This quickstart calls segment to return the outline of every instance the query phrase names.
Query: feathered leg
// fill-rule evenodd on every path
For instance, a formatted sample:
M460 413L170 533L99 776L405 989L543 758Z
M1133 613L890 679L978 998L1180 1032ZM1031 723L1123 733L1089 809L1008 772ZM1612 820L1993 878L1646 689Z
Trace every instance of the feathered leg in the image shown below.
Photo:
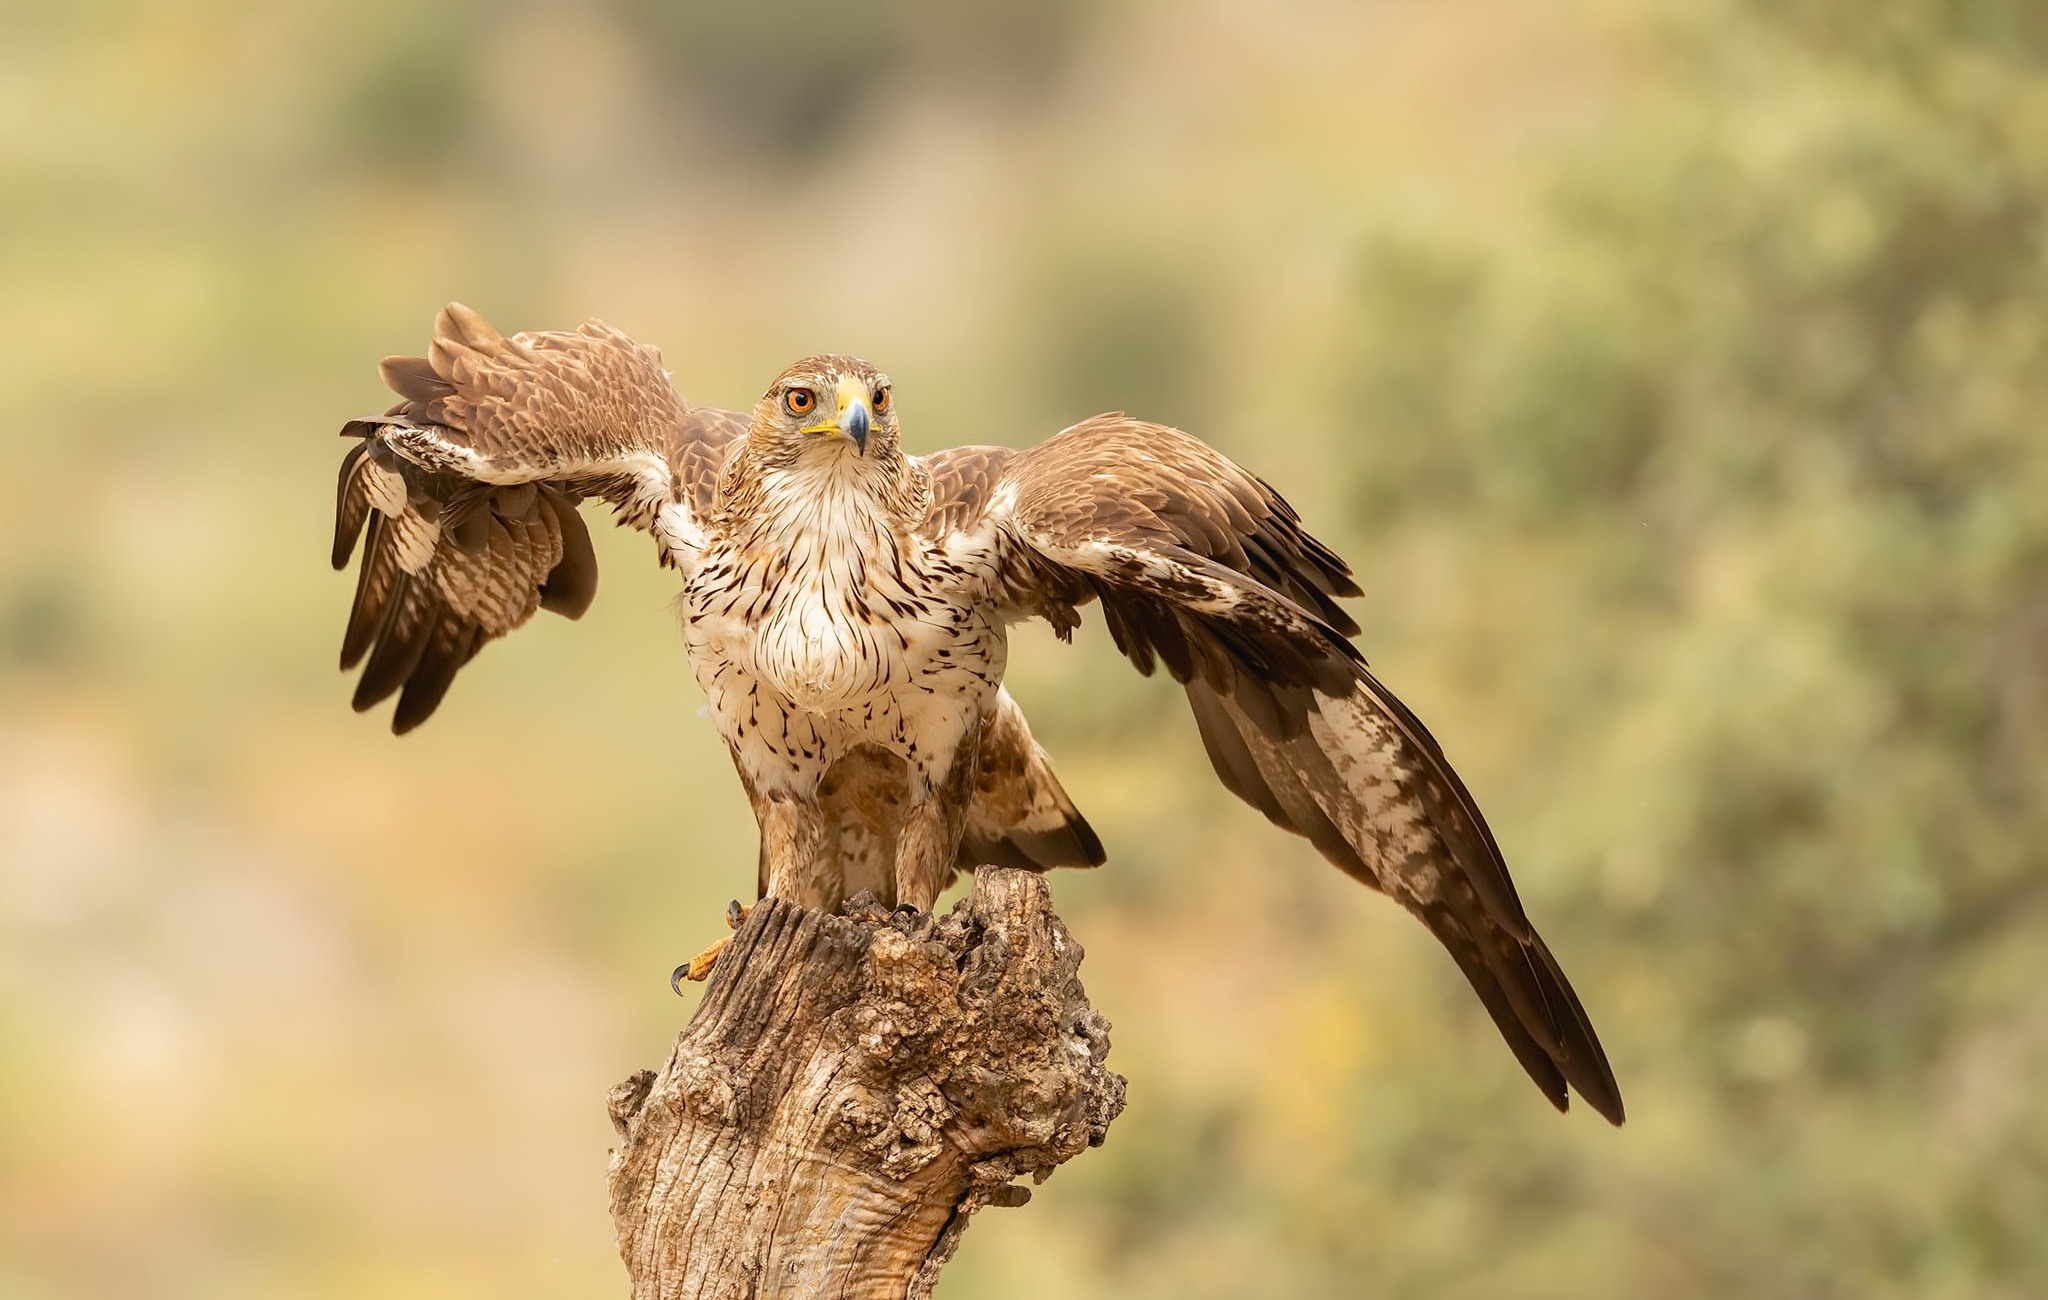
M825 820L817 799L780 791L760 792L741 768L741 776L756 815L761 839L757 874L760 896L784 898L806 907L836 907L841 900L841 884L836 868L826 861ZM730 942L730 933L718 939L674 972L670 984L677 987L682 980L700 981L707 978L718 956ZM749 909L735 901L728 906L727 925L735 931Z
M913 765L909 774L911 792L907 814L897 843L895 866L895 904L928 911L955 876L955 865L975 787L976 747L964 742L956 751L948 768L932 773Z

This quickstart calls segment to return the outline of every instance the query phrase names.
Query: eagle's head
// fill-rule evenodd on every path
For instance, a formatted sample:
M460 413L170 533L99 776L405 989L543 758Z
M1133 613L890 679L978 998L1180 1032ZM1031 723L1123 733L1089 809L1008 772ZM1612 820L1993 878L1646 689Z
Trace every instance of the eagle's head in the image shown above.
M771 384L754 410L750 437L790 460L812 453L828 456L893 457L899 440L889 378L865 360L843 355L817 355L795 362Z

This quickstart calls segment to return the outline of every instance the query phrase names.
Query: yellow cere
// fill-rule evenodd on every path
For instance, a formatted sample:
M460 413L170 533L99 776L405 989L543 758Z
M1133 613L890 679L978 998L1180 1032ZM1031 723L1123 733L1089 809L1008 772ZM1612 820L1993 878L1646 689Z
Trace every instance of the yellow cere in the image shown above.
M834 417L801 427L805 433L843 433L845 425L844 417L848 409L856 405L866 406L868 401L865 383L857 377L848 375L840 377L837 388L836 411Z

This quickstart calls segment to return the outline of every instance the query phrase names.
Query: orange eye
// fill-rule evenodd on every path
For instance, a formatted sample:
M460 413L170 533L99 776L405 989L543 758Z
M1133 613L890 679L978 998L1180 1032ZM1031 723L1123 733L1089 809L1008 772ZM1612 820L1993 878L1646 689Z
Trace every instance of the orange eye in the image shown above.
M798 387L789 390L784 397L784 405L792 415L801 416L809 413L817 406L817 396L811 389Z
M889 408L891 397L891 388L884 386L875 391L872 401L872 409L878 415L886 412Z

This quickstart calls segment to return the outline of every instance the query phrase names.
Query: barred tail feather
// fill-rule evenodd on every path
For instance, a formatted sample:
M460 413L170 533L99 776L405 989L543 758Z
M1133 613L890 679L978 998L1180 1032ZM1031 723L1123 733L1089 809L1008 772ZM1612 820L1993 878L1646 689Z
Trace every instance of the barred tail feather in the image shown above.
M957 861L964 870L986 863L1041 871L1057 867L1094 867L1106 860L1102 844L1054 775L1048 758L1032 737L1021 711L1005 691L998 691L996 706L984 724L975 791Z

